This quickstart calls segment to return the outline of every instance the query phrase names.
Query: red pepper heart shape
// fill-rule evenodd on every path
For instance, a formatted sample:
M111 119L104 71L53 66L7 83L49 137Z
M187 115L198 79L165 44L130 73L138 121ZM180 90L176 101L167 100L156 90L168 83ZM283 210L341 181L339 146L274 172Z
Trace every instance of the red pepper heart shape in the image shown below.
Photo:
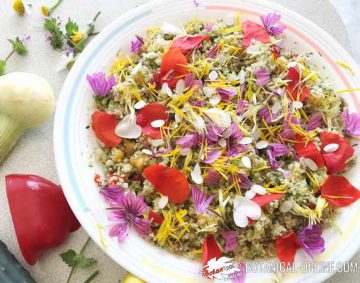
M161 138L161 135L160 128L156 128L152 127L151 123L156 120L162 120L166 121L168 119L168 115L166 112L166 108L164 105L157 103L151 103L142 108L137 114L136 117L136 122L142 129L143 134L152 138L157 139Z
M300 247L297 240L297 237L294 231L292 231L288 234L283 236L278 237L275 244L277 253L279 260L287 265L289 264L292 265L294 261L297 249Z
M37 261L41 251L46 250L59 245L63 242L69 233L77 230L80 225L70 208L65 198L61 187L41 177L34 175L30 175L12 174L5 177L8 201L18 242L24 258L30 265L34 265Z
M168 83L168 87L175 87L178 80L182 77L189 73L189 72L186 66L187 64L187 60L180 49L176 48L171 48L163 55L161 65L160 67L161 83Z
M256 23L249 21L244 21L242 27L244 33L244 37L242 40L242 45L246 47L250 46L253 40L259 41L263 43L266 43L270 41L270 38L265 28L262 26Z
M188 183L184 174L175 168L167 167L163 165L151 165L144 169L143 173L146 178L155 188L159 192L164 195L168 197L169 201L176 203L182 203L187 200L188 200L190 192L190 187Z
M335 133L329 132L320 132L320 138L322 145L322 154L329 174L333 174L342 172L346 168L348 160L353 156L354 150L348 140ZM338 144L339 146L337 150L332 152L325 152L323 148L329 144Z
M290 81L287 86L285 90L294 101L299 101L303 102L310 94L310 90L309 89L305 84L306 83L301 82L301 75L298 69L293 67L289 67L288 73L286 79Z
M209 260L213 259L214 258L218 259L222 257L222 253L217 243L213 234L207 234L203 243L203 255L202 260L203 266L205 266Z
M175 40L171 46L171 48L176 48L180 49L183 53L199 48L202 46L202 41L205 40L209 41L209 36L205 35L199 35L195 36L186 36L180 37Z
M115 133L115 129L117 125L117 122L116 115L110 114L106 112L98 110L92 114L92 128L95 133L96 136L105 146L110 147L116 147L121 141L121 137L117 136Z
M347 206L351 204L360 198L360 191L353 186L351 184L344 176L336 176L330 175L321 187L321 194L332 206L339 207L343 207Z

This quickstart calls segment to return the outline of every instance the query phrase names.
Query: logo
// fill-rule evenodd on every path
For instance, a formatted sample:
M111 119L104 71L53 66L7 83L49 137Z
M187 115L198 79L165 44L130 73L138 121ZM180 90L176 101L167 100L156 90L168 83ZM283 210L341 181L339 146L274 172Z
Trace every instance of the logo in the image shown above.
M215 279L227 281L228 280L235 280L240 283L245 281L245 265L242 263L238 263L234 261L234 259L226 257L222 257L218 259L213 258L207 262L207 264L201 268L201 273L204 278L211 279Z

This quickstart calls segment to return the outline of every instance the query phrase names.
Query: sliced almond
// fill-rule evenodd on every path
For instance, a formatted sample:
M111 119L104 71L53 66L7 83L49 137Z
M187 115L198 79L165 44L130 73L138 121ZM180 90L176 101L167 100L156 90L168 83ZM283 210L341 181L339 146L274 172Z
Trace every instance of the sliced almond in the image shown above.
M333 143L331 143L329 144L324 147L323 148L324 151L328 153L337 151L339 147L339 144Z
M159 128L165 125L165 121L163 120L155 120L151 122L151 126L155 128Z

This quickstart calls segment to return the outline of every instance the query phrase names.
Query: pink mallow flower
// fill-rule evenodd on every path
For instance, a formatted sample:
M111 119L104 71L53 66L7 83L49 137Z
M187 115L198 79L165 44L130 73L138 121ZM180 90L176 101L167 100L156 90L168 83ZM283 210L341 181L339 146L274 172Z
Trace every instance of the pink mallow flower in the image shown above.
M116 83L116 80L114 76L110 76L107 80L104 73L100 72L99 73L95 73L91 75L87 75L87 80L96 96L104 96L102 97L108 96L112 88Z
M299 244L304 250L306 252L313 258L316 254L322 253L325 249L324 244L324 240L321 235L322 233L321 226L318 224L314 225L310 225L305 227L301 230L297 236L298 236L298 242Z
M104 196L105 200L111 205L117 205L124 196L124 189L118 186L114 185L110 185L110 186L103 187L100 189L100 193Z
M283 33L283 31L286 29L286 25L277 25L281 18L281 15L280 15L275 12L264 15L262 15L261 18L262 23L265 28L269 34L271 34L275 36L277 36Z
M267 68L263 67L257 67L254 71L256 78L255 84L258 86L263 86L269 83L271 79L270 76L270 72Z
M113 206L111 212L108 217L109 220L116 222L109 232L110 237L117 237L119 242L121 242L125 240L128 234L129 226L133 226L138 234L142 236L148 235L149 229L151 225L151 222L143 218L143 214L145 213L147 206L142 195L136 196L133 192L129 192L120 199L116 206Z
M349 113L348 109L347 111L346 109L342 114L343 122L344 120L344 125L345 133L350 136L355 137L360 137L360 114L358 113Z
M211 195L208 197L207 198L206 194L195 185L193 185L191 186L192 192L192 199L194 203L197 215L198 214L203 214L208 208L210 204L213 200L215 197L215 195Z
M224 231L226 232L222 232L221 235L225 241L225 252L227 252L234 251L236 248L238 244L237 238L238 234L238 232L236 231Z

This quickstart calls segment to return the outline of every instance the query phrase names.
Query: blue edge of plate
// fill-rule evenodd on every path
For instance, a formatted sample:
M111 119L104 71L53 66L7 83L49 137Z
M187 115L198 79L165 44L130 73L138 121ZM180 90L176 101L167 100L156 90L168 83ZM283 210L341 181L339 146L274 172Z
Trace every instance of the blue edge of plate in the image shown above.
M70 156L70 139L69 135L70 121L69 117L71 112L73 108L73 103L74 95L70 95L68 99L66 107L63 136L64 138L64 149L67 172L70 182L72 189L77 200L79 206L82 210L87 211L88 209L82 196L79 189L79 185L76 180L74 173L73 166ZM70 93L73 94L77 93L82 78L85 71L92 62L100 50L105 47L105 44L99 44L90 55L89 58L82 67L77 77L76 78ZM147 10L131 18L124 22L112 32L101 41L103 42L107 42L115 36L127 26L136 22L142 18L152 13L152 10Z

